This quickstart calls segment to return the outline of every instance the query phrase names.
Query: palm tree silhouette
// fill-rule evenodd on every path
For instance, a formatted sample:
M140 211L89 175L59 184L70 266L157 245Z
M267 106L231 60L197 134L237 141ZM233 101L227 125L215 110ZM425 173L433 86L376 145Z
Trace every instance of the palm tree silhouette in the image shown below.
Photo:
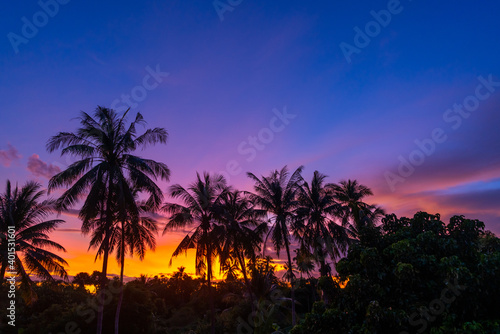
M157 221L152 218L147 216L148 213L154 211L143 202L139 202L138 207L140 213L146 214L146 216L134 216L124 208L120 210L115 209L114 223L109 240L109 252L110 254L116 251L116 258L120 266L120 291L119 298L115 315L115 333L119 333L119 324L120 312L123 299L123 283L125 260L126 254L137 255L141 261L144 259L147 249L155 250L156 246L156 235L158 231ZM97 218L84 226L84 231L91 234L91 240L89 244L89 249L93 248L98 250L96 256L95 260L104 253L104 245L103 241L105 234L106 226L105 222L106 218L103 219ZM137 189L132 189L135 199L137 200L138 193ZM112 202L116 205L116 199ZM127 213L124 217L122 213Z
M300 187L301 178L300 174L303 169L303 166L298 167L293 174L290 176L286 165L280 171L276 170L271 172L269 176L262 176L260 179L252 173L246 173L254 182L254 189L255 193L249 193L250 200L255 203L260 209L264 210L271 215L272 227L271 225L270 233L273 244L278 256L284 245L287 255L288 276L291 284L292 314L292 325L296 324L294 283L293 264L290 251L291 232L295 231L296 218L295 213L298 203L296 198Z
M128 252L131 255L137 255L141 261L145 258L146 251L148 248L154 251L156 247L156 235L158 231L157 221L152 218L147 216L131 217L122 217L120 220L120 227L116 229L116 234L117 246L116 257L120 264L120 293L115 316L115 334L118 334L119 330L119 323L120 313L124 292L123 281L125 261L125 256ZM144 202L139 207L141 212L146 213L151 211Z
M217 206L218 211L218 219L221 223L224 229L224 242L220 256L221 266L230 268L232 263L235 262L242 274L248 291L250 300L253 308L255 307L253 295L246 267L246 260L255 261L256 254L260 249L264 235L268 229L267 222L263 220L266 213L264 210L257 210L246 195L240 191L237 190L225 192Z
M334 218L339 214L343 212L341 206L336 203L332 192L325 187L324 181L327 176L315 170L312 180L310 184L303 180L298 196L299 204L297 214L302 227L298 230L299 238L303 244L312 254L319 266L321 276L327 276L330 272L330 267L326 261L328 255L333 261L347 250L349 239L346 230L341 226L335 223Z
M371 189L363 185L359 184L357 180L343 180L338 184L328 184L327 186L333 193L334 198L340 205L339 215L342 221L342 225L346 227L351 238L356 239L359 237L360 230L365 226L373 226L380 218L384 216L384 210L378 206L368 204L363 201L365 197L373 195Z
M185 205L173 203L166 203L162 209L170 215L163 232L184 228L196 224L192 231L188 233L175 250L169 264L172 265L172 259L192 248L196 248L195 261L196 275L206 275L210 299L211 317L211 333L215 334L215 312L212 293L213 267L214 262L220 253L224 238L224 231L223 227L219 225L217 220L218 212L217 206L221 201L222 196L229 190L224 177L218 174L211 175L205 172L202 178L197 172L197 180L186 189L178 184L173 185L169 188L170 196L183 201Z
M57 201L59 211L65 210L73 206L81 199L86 198L78 215L83 222L82 231L89 231L97 227L93 224L99 216L103 235L102 246L103 265L101 283L101 289L105 289L108 259L110 251L110 240L117 216L127 215L123 208L137 217L139 212L131 187L148 194L147 204L153 208L158 207L163 199L163 194L155 182L158 178L169 181L170 171L165 164L133 155L135 150L159 143L166 143L168 133L162 128L147 129L143 134L138 136L136 126L146 124L141 114L137 113L135 118L127 128L126 112L120 118L114 110L98 106L93 117L83 111L79 118L81 126L76 132L61 132L49 139L46 147L50 153L62 147L61 155L77 156L82 159L72 164L65 170L52 177L49 182L49 190L65 187L69 187ZM97 324L97 333L102 334L104 294L101 290Z
M20 189L16 186L13 190L11 184L8 180L5 193L0 194L0 240L1 284L4 280L7 267L11 268L10 271L14 271L10 266L8 260L8 227L15 227L15 270L21 282L21 291L28 304L36 300L36 295L32 288L34 283L31 278L32 275L48 280L54 281L52 273L67 279L67 273L64 267L67 263L64 259L48 250L52 249L65 252L65 248L58 243L50 240L49 233L55 230L57 226L65 221L57 219L43 221L54 212L54 201L49 199L40 201L46 192L41 189L41 185L33 181L28 182Z
M314 269L314 261L315 259L312 253L310 253L308 249L305 247L301 247L295 250L296 255L293 259L296 265L296 267L300 274L300 279L303 279L302 275L305 274L309 277L311 277Z

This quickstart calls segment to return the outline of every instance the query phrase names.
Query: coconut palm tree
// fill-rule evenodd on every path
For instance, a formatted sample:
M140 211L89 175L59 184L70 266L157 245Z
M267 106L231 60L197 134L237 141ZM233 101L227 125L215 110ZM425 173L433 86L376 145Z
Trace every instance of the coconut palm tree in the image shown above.
M115 224L114 217L126 215L123 208L137 217L140 212L134 197L132 187L149 195L147 202L151 208L159 207L163 199L163 194L155 182L158 178L168 181L170 174L168 167L163 163L133 155L135 150L159 143L166 143L168 133L162 128L147 129L142 135L137 135L137 126L146 124L141 114L137 113L135 119L127 126L126 112L120 117L114 110L98 106L93 115L82 112L79 118L81 127L75 132L61 132L49 139L46 147L50 153L62 147L61 155L70 155L82 158L66 169L52 177L49 182L49 190L64 187L68 188L57 201L59 211L63 211L77 204L79 200L85 200L78 214L83 223L82 228L83 232L98 228L95 223L100 222L103 234L102 247L103 268L101 289L105 289L108 259L110 251L110 240ZM102 334L102 329L104 294L101 290L97 324L97 333Z
M297 197L300 187L301 177L300 175L303 169L303 166L298 167L290 177L289 173L286 165L280 171L276 170L271 172L269 176L263 176L260 178L251 173L247 173L248 177L254 181L254 193L249 193L249 198L259 208L266 211L271 217L272 225L270 231L271 240L279 257L280 250L284 247L287 254L287 264L291 286L292 312L292 324L296 325L294 281L294 276L292 271L293 265L292 258L290 253L291 233L296 230L295 222L297 222L295 212L298 205Z
M138 256L141 261L144 259L147 249L155 250L156 246L156 235L158 231L157 221L152 218L147 216L147 214L154 211L143 202L139 202L138 207L142 216L132 216L132 213L127 213L127 208L112 210L117 215L112 219L115 223L111 231L111 235L109 239L109 254L116 252L116 259L120 267L120 275L119 279L120 285L120 291L119 298L115 315L115 333L119 333L119 324L120 312L123 299L123 283L125 260L126 254ZM97 249L97 254L95 260L104 253L104 246L103 242L106 228L105 219L98 218L84 226L85 233L91 233L91 239L89 249ZM138 193L136 189L133 189L134 196L137 200ZM124 217L120 213L125 213Z
M371 189L361 184L359 184L357 180L343 180L338 184L329 184L325 186L331 190L335 199L340 206L339 215L341 218L343 226L347 227L349 235L354 239L358 238L361 228L365 226L372 226L380 220L384 215L384 210L376 205L371 205L364 202L365 197L373 195Z
M63 258L50 251L50 249L65 252L65 248L55 241L50 240L49 233L55 230L58 225L65 222L58 219L44 220L54 212L54 201L49 199L41 201L41 198L45 195L45 191L41 190L41 185L30 180L20 189L16 186L13 190L11 184L8 180L4 194L0 194L0 258L1 266L0 283L4 281L6 270L15 271L21 282L21 290L26 301L30 303L37 298L32 288L33 284L31 277L36 276L45 280L54 281L52 274L56 274L64 279L68 277L64 266L68 264ZM15 231L14 245L15 253L14 264L12 267L8 256L9 233L9 227L13 227Z
M218 223L217 217L219 211L216 206L221 202L221 198L229 190L226 184L225 178L221 175L216 174L212 175L205 173L201 177L197 172L197 179L186 189L178 184L172 185L169 189L170 196L176 199L180 199L185 205L173 203L166 203L162 208L169 216L168 221L163 232L164 234L168 231L194 226L190 233L188 233L175 250L170 261L170 266L172 263L172 259L192 248L196 248L195 261L196 275L206 275L210 299L211 317L211 333L215 334L215 312L212 293L213 265L217 257L221 252L221 248L224 238L224 229Z
M156 247L156 235L158 231L157 222L150 217L142 216L138 218L132 217L129 219L121 219L120 226L117 230L117 239L118 241L116 255L117 259L120 263L120 292L119 299L115 316L115 334L118 334L119 330L119 324L120 312L123 299L124 288L123 287L123 281L125 261L125 255L128 254L138 256L141 261L145 258L146 251L148 248L154 251ZM147 207L141 205L141 211L148 212Z
M303 279L302 275L306 273L307 277L311 277L313 275L311 275L314 270L314 263L315 259L313 254L306 248L305 247L301 247L295 250L296 255L293 259L296 265L296 267L300 274L300 279Z
M304 247L311 253L318 264L321 276L327 276L330 272L330 267L326 262L328 255L333 261L347 250L349 239L346 230L341 226L336 224L334 220L338 214L342 212L342 207L336 203L332 192L325 187L325 175L315 170L311 184L303 180L298 196L299 204L297 211L298 218L301 223L301 227L298 231L300 239Z
M250 282L246 268L246 260L255 261L256 254L260 249L264 235L268 229L267 222L263 220L266 213L265 211L256 209L247 196L241 191L235 190L226 192L220 197L221 201L217 203L218 214L217 218L223 227L225 237L220 256L220 261L223 268L230 268L231 264L235 261L242 274L248 291L252 307L254 307L254 301Z

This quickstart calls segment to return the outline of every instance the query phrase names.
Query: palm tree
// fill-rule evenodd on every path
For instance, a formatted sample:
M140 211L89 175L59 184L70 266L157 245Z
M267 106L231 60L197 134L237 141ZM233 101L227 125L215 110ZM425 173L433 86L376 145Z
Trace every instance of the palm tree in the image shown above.
M111 235L109 239L109 253L116 252L116 259L120 266L120 290L119 299L115 316L115 333L119 333L119 324L120 312L123 299L123 281L125 261L126 254L137 255L141 261L144 259L147 249L155 250L156 246L156 239L155 235L158 231L157 221L152 218L147 216L132 216L132 213L127 213L127 207L122 210L113 210L118 214L112 219L115 223L111 231ZM95 260L104 253L104 246L103 242L106 225L105 220L98 218L83 226L84 232L92 234L89 249L93 248L98 250ZM138 204L139 212L145 214L154 211L143 202ZM132 189L135 199L138 195L137 189ZM124 217L117 213L125 213Z
M290 176L286 165L280 171L276 170L271 172L269 176L262 176L260 179L252 173L246 173L255 183L254 188L255 193L249 193L250 200L257 205L260 209L265 210L271 217L272 223L270 233L273 244L278 256L283 245L287 254L289 277L291 285L292 313L292 324L296 325L295 303L294 280L292 269L293 265L290 253L290 246L291 238L290 233L296 231L296 220L295 211L298 205L296 198L300 187L302 166L296 169L294 173Z
M110 240L115 224L114 217L126 215L123 211L124 207L136 217L140 213L134 197L132 187L149 195L147 202L151 208L159 207L163 199L163 194L155 182L158 178L169 181L170 171L165 164L133 155L135 150L159 143L166 143L168 133L162 128L147 129L142 135L137 135L137 126L146 124L141 114L137 113L135 118L127 128L126 112L120 117L114 110L98 106L93 117L83 111L79 118L81 126L76 132L61 132L49 139L46 147L50 153L62 147L61 155L70 155L80 157L80 160L72 164L65 170L53 176L49 182L49 190L65 187L69 187L57 201L59 211L65 210L75 205L81 199L85 199L78 216L83 220L82 231L88 231L98 228L94 223L100 222L103 234L102 249L103 266L101 281L101 289L105 289L108 259L110 251ZM101 290L97 324L97 333L102 334L104 294Z
M144 259L147 249L155 250L156 246L156 239L155 235L158 231L157 221L152 218L147 216L133 216L133 212L128 212L127 208L123 208L119 210L115 208L112 212L115 212L114 223L109 240L109 253L116 252L116 259L120 266L120 290L119 299L115 316L115 333L119 333L119 324L120 312L123 299L123 281L125 261L126 254L137 255L141 261ZM84 233L92 235L89 247L89 249L93 248L98 250L95 260L104 253L104 239L106 227L105 223L106 219L97 218L82 226ZM139 213L147 214L153 211L145 202L138 202ZM136 188L131 188L136 201L139 193ZM114 205L116 205L116 198L119 194L115 194Z
M325 175L315 170L310 186L304 179L298 196L299 206L297 210L298 218L302 224L299 230L299 237L303 244L312 254L319 266L321 276L327 276L330 272L330 267L326 261L327 256L334 260L347 250L349 239L345 229L334 222L334 218L341 212L342 207L336 203L332 192L327 189L324 185Z
M46 192L41 189L41 185L32 181L28 182L20 189L16 186L13 190L11 184L8 180L5 192L0 195L0 258L1 266L0 283L4 281L6 271L8 267L12 272L14 267L18 277L20 277L23 295L29 304L37 298L32 288L34 283L31 279L32 275L48 280L54 281L52 274L56 274L64 279L68 278L67 273L64 267L68 262L48 249L66 252L65 248L58 243L50 240L49 233L55 230L58 225L65 222L59 219L45 220L48 216L54 212L54 201L49 199L40 201ZM9 227L15 229L15 253L14 266L9 263L8 242L8 235Z
M226 192L221 198L220 203L217 203L218 215L218 219L221 223L224 229L224 233L225 237L220 258L221 265L230 269L232 262L236 262L243 276L249 295L252 307L254 309L254 301L251 286L246 268L246 260L255 261L256 254L260 249L264 235L268 228L267 223L261 219L265 216L265 211L256 209L247 196L241 191L236 190Z
M194 224L195 226L190 234L188 233L175 250L170 261L170 266L172 263L172 259L191 248L196 248L195 261L196 275L206 275L210 299L211 317L211 334L215 333L215 311L213 301L211 284L213 276L213 265L216 258L220 253L222 241L224 237L223 233L223 229L218 223L217 219L218 211L217 206L221 201L222 196L229 190L226 184L225 178L221 175L204 173L202 178L197 172L197 180L186 189L178 184L172 185L169 190L170 196L183 201L185 205L173 203L166 203L162 209L170 215L163 232L164 234L169 231L187 227Z
M357 180L343 180L338 184L328 184L326 187L332 191L335 199L340 204L340 216L342 221L342 225L347 227L349 235L356 240L359 236L360 230L365 226L373 226L380 218L384 216L384 210L377 206L368 204L363 201L365 197L373 195L371 189L361 184L359 184Z
M115 318L115 334L118 334L119 330L119 324L120 312L124 294L123 281L125 260L125 256L128 252L131 255L137 255L141 261L144 259L146 251L148 248L154 251L156 247L156 240L155 236L158 231L157 221L147 216L143 216L138 219L134 217L130 217L130 219L121 219L120 227L117 231L117 240L118 240L116 256L120 263L120 293ZM141 208L141 211L146 212L150 211L144 204Z
M311 277L311 273L313 272L314 268L314 261L315 259L312 253L310 253L308 249L304 247L299 247L301 248L295 249L296 255L293 259L295 261L296 267L300 274L300 279L302 279L302 275L305 274L309 277Z
M285 318L287 313L283 310L287 310L283 305L290 302L290 298L283 297L279 286L279 281L275 274L276 267L273 263L273 259L269 256L264 257L258 256L253 260L248 262L248 271L251 277L251 284L253 292L256 298L256 314L263 314L263 321L259 321L260 325L255 324L254 333L269 333L272 327L272 323Z

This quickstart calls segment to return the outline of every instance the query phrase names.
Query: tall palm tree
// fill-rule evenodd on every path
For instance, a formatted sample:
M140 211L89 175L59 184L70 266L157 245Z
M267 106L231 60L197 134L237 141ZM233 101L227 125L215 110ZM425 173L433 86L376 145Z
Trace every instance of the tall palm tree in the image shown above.
M384 210L376 205L371 205L364 202L365 197L373 195L373 193L370 188L358 183L358 180L343 180L338 184L328 184L327 186L332 192L335 199L340 204L340 216L342 221L342 225L347 227L349 235L356 240L359 237L360 229L365 226L373 226L384 214Z
M49 190L65 187L69 187L58 200L58 209L62 211L74 206L81 199L85 199L78 215L83 222L82 227L98 228L90 222L101 222L103 231L103 247L102 251L103 265L101 281L101 289L105 289L108 259L110 251L110 239L115 223L115 217L125 215L123 207L134 215L138 216L139 210L133 195L132 187L149 195L147 202L152 207L158 207L163 199L163 194L155 182L158 178L169 181L170 172L168 167L163 163L133 155L135 150L159 143L166 143L168 133L162 128L147 129L142 135L137 135L137 126L146 124L141 114L137 113L135 119L127 126L126 112L120 117L114 110L98 106L93 116L83 112L79 118L81 127L75 132L61 132L49 139L46 147L50 153L62 147L61 155L70 155L80 157L80 160L72 164L65 170L53 176L49 182ZM104 293L100 290L100 301L98 310L97 333L101 334L104 304Z
M330 267L326 261L328 255L333 261L347 250L349 239L346 230L341 226L335 223L334 218L342 211L342 207L336 203L332 192L325 187L325 175L315 170L312 180L310 184L303 180L298 196L299 204L297 211L298 218L302 224L299 230L299 237L304 247L308 249L312 254L319 266L321 276L327 276L330 272Z
M249 193L250 200L261 209L266 211L271 217L272 224L270 233L273 244L278 256L283 245L287 254L287 264L291 286L292 312L292 325L296 324L294 283L293 264L290 252L291 233L296 230L296 221L295 211L298 205L297 196L300 187L302 166L296 169L293 174L290 176L286 165L280 171L276 170L271 172L269 176L263 176L260 178L251 173L247 173L248 177L254 181L254 189L255 193Z
M247 196L241 191L236 190L225 192L217 206L218 212L218 219L221 223L224 229L224 233L225 237L220 256L220 261L222 266L230 266L232 262L236 262L243 276L249 295L253 309L254 305L254 300L250 282L246 268L246 260L255 261L256 254L260 249L264 235L268 229L267 222L262 219L265 215L265 211L256 209Z
M144 260L147 249L155 250L156 246L156 235L158 231L157 221L146 215L153 211L145 202L139 202L139 212L145 215L138 216L134 216L124 208L121 210L114 209L115 215L113 219L114 223L109 240L109 254L116 252L116 259L120 267L120 291L119 298L115 315L115 333L119 333L119 320L124 291L123 284L125 258L127 254L138 256L140 261ZM106 220L98 218L83 227L85 232L91 235L91 240L89 245L89 249L97 249L96 259L103 254L104 250L103 240L105 235ZM136 200L138 195L137 189L132 189Z
M158 231L157 222L150 217L142 216L138 218L132 217L129 219L121 219L120 226L117 230L117 238L118 240L116 256L120 263L120 292L119 299L115 316L115 334L119 334L119 323L120 313L124 292L123 281L125 261L125 255L127 254L138 256L141 261L145 258L146 251L148 248L154 251L156 247L156 235ZM148 212L148 208L145 206L141 206L141 211Z
M32 181L28 182L20 189L16 186L13 190L11 184L8 180L5 193L0 194L0 259L1 265L0 284L4 279L7 267L11 268L8 256L8 233L9 227L15 227L15 271L21 282L21 289L26 300L29 304L37 298L32 288L33 284L32 275L48 280L54 281L52 273L67 279L67 273L64 267L68 262L48 249L52 249L65 252L65 248L58 243L50 240L49 233L55 230L57 226L65 221L57 219L45 220L48 216L54 212L54 201L49 199L40 201L46 192L41 189L41 185Z
M169 219L163 231L164 234L168 231L195 225L191 232L185 236L174 252L170 261L170 266L172 263L172 259L182 253L186 253L189 248L196 248L195 261L196 275L206 275L210 299L211 317L211 334L215 333L215 312L212 293L213 265L221 250L222 241L224 237L223 232L223 228L219 225L217 220L218 212L217 206L221 201L221 197L229 190L226 184L225 178L221 175L216 174L212 175L205 173L201 177L197 172L197 179L186 189L178 184L172 185L169 189L170 196L176 199L180 199L185 205L173 203L166 203L162 209L169 214Z

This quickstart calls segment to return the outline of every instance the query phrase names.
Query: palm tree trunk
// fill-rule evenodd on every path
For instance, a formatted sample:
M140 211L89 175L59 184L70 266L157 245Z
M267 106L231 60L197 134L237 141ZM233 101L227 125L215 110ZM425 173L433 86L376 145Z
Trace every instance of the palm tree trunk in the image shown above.
M102 334L103 319L104 307L104 291L106 287L107 269L108 260L109 252L109 245L111 229L113 221L112 212L112 198L113 190L112 175L110 175L108 182L108 194L106 206L106 222L105 237L103 241L104 246L103 259L103 267L101 277L100 298L98 310L97 325L97 334ZM101 208L102 210L105 208Z
M243 255L238 253L238 259L240 263L240 265L242 269L242 273L244 277L245 284L247 288L249 295L250 300L251 302L252 312L255 311L255 307L254 302L253 295L249 279L248 278L246 271L246 267Z
M210 316L211 320L211 334L215 334L215 311L213 297L211 283L212 266L211 257L211 249L212 248L208 247L207 255L207 270L208 268L207 274L209 298L211 314Z
M122 221L122 236L121 240L122 246L122 252L120 261L121 261L120 283L120 292L119 299L115 316L115 334L119 334L119 322L121 307L123 299L124 290L123 281L124 272L125 252L125 243L124 236L125 238L124 228L124 224Z
M356 228L359 230L360 226L360 211L358 206L355 206L353 209L353 217Z
M320 259L320 276L327 276L328 274L326 267L326 264L324 259Z
M328 270L327 270L325 258L326 256L324 253L321 245L317 245L318 261L320 265L320 276L327 276L328 274Z
M295 300L294 281L293 276L292 263L289 246L288 235L286 235L285 238L285 247L287 252L288 262L289 272L290 276L291 290L292 310L292 325L295 326L296 324L295 302Z
M320 263L320 276L322 277L327 276L328 272L327 274L326 264L324 258L325 257L320 257L319 261ZM321 289L321 299L327 306L329 303L329 301L323 289Z
M102 271L101 275L100 294L98 311L97 322L97 334L102 334L103 317L104 305L104 291L106 283L107 271L107 267L109 251L109 234L107 231L104 242L103 263Z

